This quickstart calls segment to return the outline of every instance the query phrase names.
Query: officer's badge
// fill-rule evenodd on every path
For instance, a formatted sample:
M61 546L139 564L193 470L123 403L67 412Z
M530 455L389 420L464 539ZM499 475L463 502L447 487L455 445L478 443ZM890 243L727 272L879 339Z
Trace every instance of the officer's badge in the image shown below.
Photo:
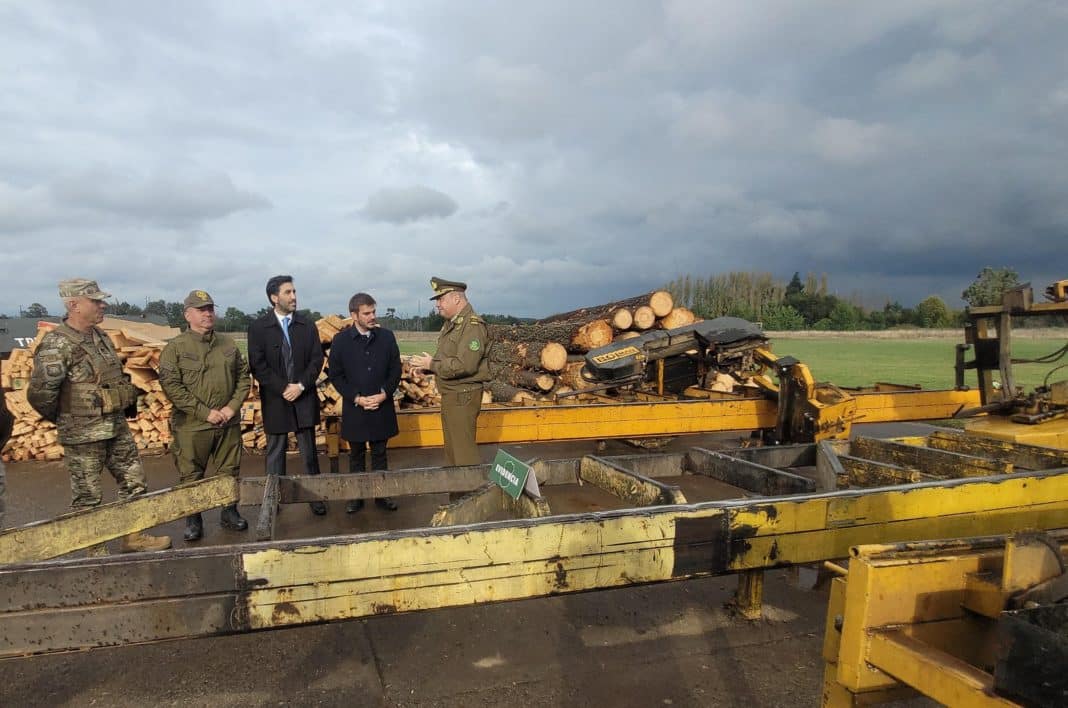
M205 291L201 290L197 290L195 293L196 297L201 298L199 299L205 300L210 299L208 294Z
M478 340L472 340L469 345L469 349L472 351L478 351L480 348L480 344Z

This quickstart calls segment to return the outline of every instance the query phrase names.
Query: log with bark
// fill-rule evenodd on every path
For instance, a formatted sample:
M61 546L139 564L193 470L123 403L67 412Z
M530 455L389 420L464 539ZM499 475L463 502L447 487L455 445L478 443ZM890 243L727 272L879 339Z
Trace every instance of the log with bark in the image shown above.
M490 348L489 361L493 363L532 369L540 369L550 372L557 372L562 370L566 364L567 358L567 352L564 346L556 342L532 342L501 340L495 340Z

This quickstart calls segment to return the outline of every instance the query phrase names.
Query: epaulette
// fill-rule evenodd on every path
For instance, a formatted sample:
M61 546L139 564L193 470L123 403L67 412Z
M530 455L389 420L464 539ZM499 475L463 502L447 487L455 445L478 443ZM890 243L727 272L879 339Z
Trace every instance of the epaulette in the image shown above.
M469 317L469 321L476 324L485 324L484 320L483 320L477 315L472 315Z

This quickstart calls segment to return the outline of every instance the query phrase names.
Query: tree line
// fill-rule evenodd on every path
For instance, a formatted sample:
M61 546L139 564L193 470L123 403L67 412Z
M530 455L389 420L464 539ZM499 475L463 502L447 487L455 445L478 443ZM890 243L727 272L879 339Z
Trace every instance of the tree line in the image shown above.
M144 307L124 301L109 303L107 314L112 315L137 317L146 315L160 317L171 327L185 328L184 305L180 302L169 302L161 299L147 302ZM412 316L398 315L394 308L387 308L384 314L379 315L379 322L387 328L398 331L437 331L444 325L444 319L436 313ZM245 332L252 322L270 311L266 306L250 314L232 306L217 315L216 330L224 332ZM516 324L527 320L508 315L489 314L481 316L488 324ZM50 316L47 308L38 303L34 303L20 311L20 316L35 318ZM324 317L319 311L301 308L297 313L314 322ZM9 316L0 314L1 319Z
M881 309L867 309L857 302L829 293L827 276L808 273L803 280L797 271L788 282L782 282L769 273L731 272L705 277L681 276L666 285L678 304L688 307L698 316L706 318L733 316L760 323L769 331L818 330L878 330L894 328L949 328L963 325L965 311L950 308L940 296L931 295L910 308L897 301L887 301ZM1013 269L986 267L978 274L975 280L961 295L971 307L1000 304L1003 291L1020 284L1017 273ZM1033 318L1047 321L1035 324L1054 324L1052 318Z

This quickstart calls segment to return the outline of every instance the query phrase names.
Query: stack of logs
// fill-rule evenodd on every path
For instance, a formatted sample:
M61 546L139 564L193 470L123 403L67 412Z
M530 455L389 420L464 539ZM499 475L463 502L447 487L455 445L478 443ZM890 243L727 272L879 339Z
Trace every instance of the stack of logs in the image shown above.
M671 294L665 291L656 291L651 293L601 305L550 316L530 324L491 327L490 368L493 380L488 388L495 403L524 403L554 400L591 388L592 384L582 378L583 354L616 341L636 337L653 328L669 329L695 323L696 319L693 312L684 307L675 307Z
M617 340L637 336L653 327L672 328L695 322L694 314L686 308L674 307L671 295L663 290L645 295L548 317L527 325L491 326L490 370L493 377L482 401L513 404L557 400L576 401L572 394L591 387L580 375L584 353ZM132 382L140 391L137 418L129 423L136 443L144 453L164 453L171 441L170 421L172 405L162 392L158 379L159 356L167 339L179 333L176 329L108 318L101 325L112 340ZM53 424L44 420L27 404L25 392L33 366L33 349L15 349L0 369L7 405L16 417L13 433L1 456L4 461L58 460L64 455ZM437 407L441 400L432 375L411 369L408 356L402 356L402 378L396 397L399 408ZM254 383L240 413L244 447L262 450L267 446L261 418L258 386ZM325 366L317 384L323 415L341 415L341 398L328 379ZM330 315L316 322L322 344L327 348L335 335L353 324L351 319ZM42 321L35 343L55 324ZM325 440L325 429L321 424L317 437L321 445Z

